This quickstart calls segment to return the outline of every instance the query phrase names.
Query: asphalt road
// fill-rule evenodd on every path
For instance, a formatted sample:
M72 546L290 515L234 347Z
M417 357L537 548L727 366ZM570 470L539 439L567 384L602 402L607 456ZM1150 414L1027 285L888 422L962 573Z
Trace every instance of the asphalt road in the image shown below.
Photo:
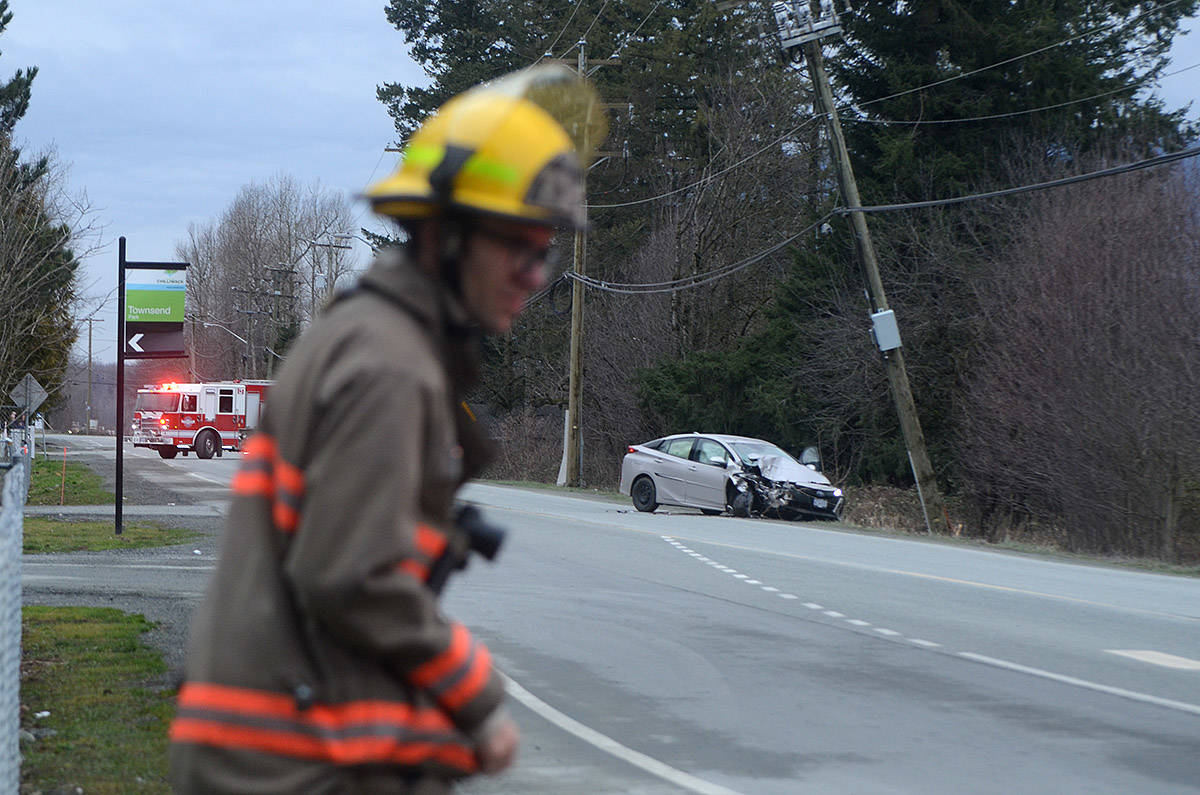
M510 531L498 565L473 562L465 577L451 582L445 605L488 642L502 670L513 679L514 708L525 736L519 765L503 777L471 783L466 792L1008 793L1025 792L1175 793L1200 791L1200 581L850 532L828 525L707 517L688 511L637 514L624 502L473 484L464 494ZM215 561L214 540L153 552L24 559L27 600L92 599L123 605L175 606L183 615L194 604ZM126 448L127 521L142 501L172 502L177 521L213 524L238 456L168 461ZM175 627L158 639L161 646L183 631Z

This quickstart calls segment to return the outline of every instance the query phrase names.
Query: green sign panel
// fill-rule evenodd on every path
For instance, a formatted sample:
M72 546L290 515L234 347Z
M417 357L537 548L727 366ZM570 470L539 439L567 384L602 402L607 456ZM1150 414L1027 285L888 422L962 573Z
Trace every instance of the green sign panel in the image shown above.
M148 323L182 323L184 319L184 309L186 282L186 270L164 270L139 269L130 271L126 286L126 322Z

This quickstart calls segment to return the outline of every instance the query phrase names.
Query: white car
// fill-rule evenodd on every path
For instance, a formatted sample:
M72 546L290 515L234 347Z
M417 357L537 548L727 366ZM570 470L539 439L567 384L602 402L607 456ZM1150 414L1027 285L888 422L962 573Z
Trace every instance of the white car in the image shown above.
M667 436L630 447L622 462L620 491L630 496L638 511L651 512L661 504L697 508L706 514L715 515L726 511L739 516L774 516L791 519L809 516L838 519L844 506L844 493L813 467L800 463L774 444L758 439L730 435L690 433Z

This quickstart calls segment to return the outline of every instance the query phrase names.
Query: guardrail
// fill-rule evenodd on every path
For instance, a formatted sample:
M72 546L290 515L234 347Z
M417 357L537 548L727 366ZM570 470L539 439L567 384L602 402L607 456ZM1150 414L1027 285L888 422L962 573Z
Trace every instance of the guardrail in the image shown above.
M17 792L19 788L20 758L19 738L20 726L19 704L20 698L21 625L22 594L21 589L21 561L23 530L23 511L28 495L31 463L29 457L16 454L10 449L5 449L3 463L7 465L0 473L0 598L0 792Z

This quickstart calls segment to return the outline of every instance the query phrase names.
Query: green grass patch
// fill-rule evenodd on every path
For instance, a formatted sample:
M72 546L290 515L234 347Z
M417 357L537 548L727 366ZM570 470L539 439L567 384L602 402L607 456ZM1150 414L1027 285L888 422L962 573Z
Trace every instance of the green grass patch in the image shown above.
M35 459L32 464L28 505L81 505L114 504L114 494L105 488L103 478L81 463L67 460L65 466L62 457L55 459L52 454Z
M174 694L158 685L167 669L161 655L143 643L141 636L155 625L140 615L129 615L112 608L58 607L24 607L21 676L21 726L39 738L22 746L21 791L82 791L88 793L168 793L167 762L167 729L174 710Z
M115 535L113 521L68 521L43 517L26 516L24 520L23 539L23 553L56 553L154 547L184 544L203 535L193 530L164 527L148 523L141 523L123 526L122 536Z

